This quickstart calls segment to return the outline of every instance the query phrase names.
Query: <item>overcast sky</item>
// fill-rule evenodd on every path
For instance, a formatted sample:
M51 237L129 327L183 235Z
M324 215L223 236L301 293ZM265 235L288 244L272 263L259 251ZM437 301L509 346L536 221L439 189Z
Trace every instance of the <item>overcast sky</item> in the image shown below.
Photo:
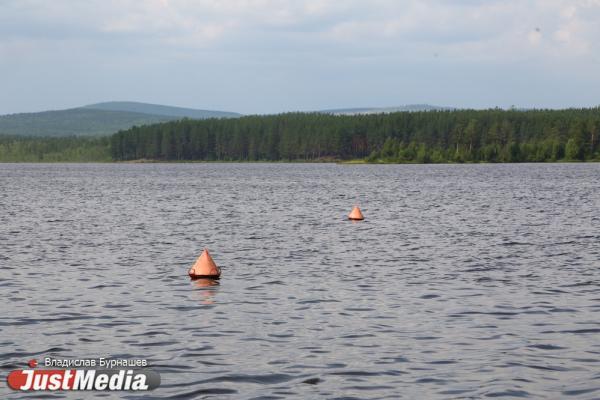
M363 0L220 0L0 0L0 114L66 108L108 100L130 100L199 108L258 113L368 106L391 106L420 103L461 107L570 107L600 105L600 0Z

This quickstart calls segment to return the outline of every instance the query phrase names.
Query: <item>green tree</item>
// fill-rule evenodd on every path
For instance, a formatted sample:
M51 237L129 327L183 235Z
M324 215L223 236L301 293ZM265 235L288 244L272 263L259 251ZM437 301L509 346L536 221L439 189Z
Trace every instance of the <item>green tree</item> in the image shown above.
M565 148L565 158L571 161L582 160L582 156L583 150L581 145L576 138L572 138L567 141Z

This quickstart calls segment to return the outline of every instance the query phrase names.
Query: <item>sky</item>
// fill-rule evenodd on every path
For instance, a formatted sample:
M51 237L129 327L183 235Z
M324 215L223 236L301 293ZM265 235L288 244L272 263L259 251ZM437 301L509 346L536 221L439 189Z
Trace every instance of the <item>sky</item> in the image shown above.
M254 114L356 107L388 107L422 103L463 108L516 107L555 108L600 106L600 0L337 0L51 0L0 0L0 114L69 108L104 101L125 100Z

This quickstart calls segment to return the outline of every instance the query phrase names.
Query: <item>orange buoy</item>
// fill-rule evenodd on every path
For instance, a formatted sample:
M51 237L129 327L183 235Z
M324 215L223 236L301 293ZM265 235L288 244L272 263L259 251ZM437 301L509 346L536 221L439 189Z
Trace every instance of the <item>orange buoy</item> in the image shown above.
M219 268L215 263L209 253L207 249L204 249L202 253L195 263L188 272L189 276L193 279L204 278L219 279L221 272Z
M357 221L362 220L364 220L364 217L361 211L358 206L354 206L354 207L351 212L348 216L348 219Z

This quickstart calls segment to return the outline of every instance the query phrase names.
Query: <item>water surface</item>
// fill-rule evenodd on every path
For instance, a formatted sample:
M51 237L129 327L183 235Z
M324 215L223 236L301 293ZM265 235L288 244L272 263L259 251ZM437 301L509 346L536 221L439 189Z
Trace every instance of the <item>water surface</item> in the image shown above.
M162 376L162 386L149 395L156 398L282 399L287 398L410 398L600 398L600 197L598 164L480 165L202 164L0 164L0 358L3 377L31 358L55 357L94 358L146 358ZM188 279L187 269L206 246L224 273L219 285ZM353 224L344 218L354 204L360 204L367 220ZM47 393L46 398L80 398L81 394ZM24 398L0 385L1 398ZM147 398L148 394L127 393L126 398ZM94 393L116 399L124 394Z

